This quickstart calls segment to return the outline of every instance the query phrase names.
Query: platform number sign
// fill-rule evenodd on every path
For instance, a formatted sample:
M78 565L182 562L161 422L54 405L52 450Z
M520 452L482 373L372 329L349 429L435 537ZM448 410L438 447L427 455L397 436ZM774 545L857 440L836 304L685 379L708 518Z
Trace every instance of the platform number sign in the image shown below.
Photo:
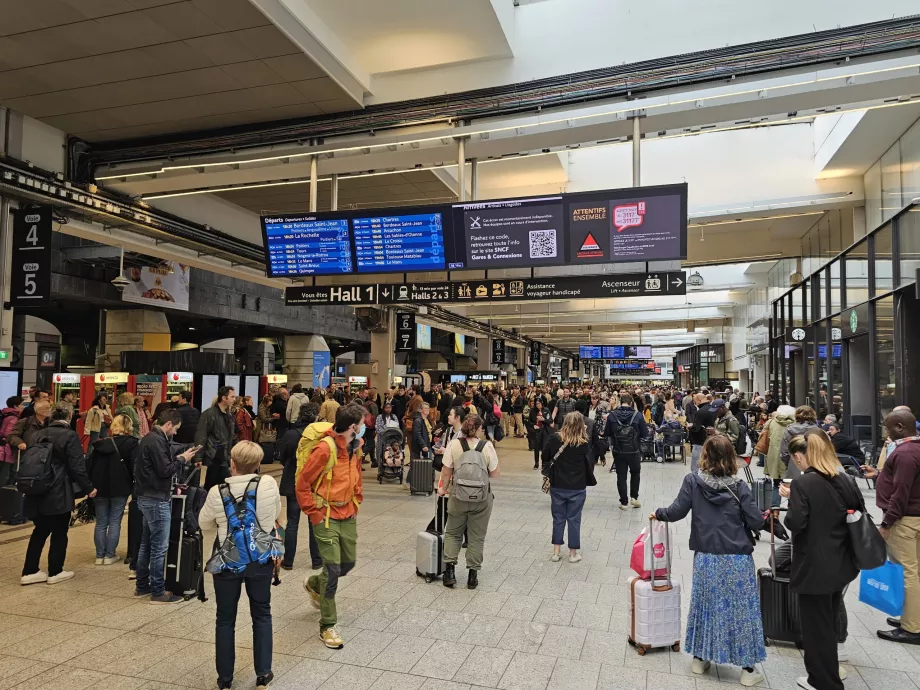
M11 274L10 303L15 307L25 307L44 306L50 303L51 289L51 265L52 211L51 207L41 206L21 209L14 211L11 261Z
M404 352L414 351L416 348L416 321L415 314L410 312L397 312L396 317L396 346L395 351Z
M493 364L505 364L505 339L492 339L492 356L491 360Z
M541 346L539 342L531 341L529 345L529 361L531 366L539 367L541 363Z

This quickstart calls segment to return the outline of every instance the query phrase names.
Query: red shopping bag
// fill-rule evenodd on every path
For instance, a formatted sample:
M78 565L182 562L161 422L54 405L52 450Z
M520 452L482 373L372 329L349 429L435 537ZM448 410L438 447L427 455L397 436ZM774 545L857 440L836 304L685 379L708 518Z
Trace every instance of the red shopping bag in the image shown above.
M666 559L670 559L669 549L668 528L667 524L656 520L651 522L650 527L645 527L637 537L634 543L631 556L630 568L642 578L647 580L651 578L654 556L655 570L655 578L663 578L667 576Z

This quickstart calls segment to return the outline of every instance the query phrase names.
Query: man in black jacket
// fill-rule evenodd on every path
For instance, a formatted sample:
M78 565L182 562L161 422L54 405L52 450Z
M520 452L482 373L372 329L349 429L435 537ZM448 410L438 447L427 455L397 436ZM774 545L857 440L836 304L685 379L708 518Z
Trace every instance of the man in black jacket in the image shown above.
M192 393L186 390L178 394L177 408L180 418L181 426L175 437L176 443L190 444L194 442L198 424L201 415L200 411L192 406ZM159 420L159 413L155 418Z
M295 487L297 463L296 453L301 438L306 427L316 421L319 406L314 403L308 403L301 406L298 417L278 443L278 453L283 469L279 490L282 495L286 497L287 506L286 510L287 520L285 531L284 556L280 567L286 570L292 570L296 551L301 510L297 501ZM313 525L308 520L309 532L309 541L312 569L316 570L322 568L322 562L314 535Z
M710 407L712 400L712 395L697 394L694 402L698 407L692 424L689 429L689 438L691 445L691 474L697 474L698 464L703 445L708 437L707 428L715 429L716 419L716 414Z
M831 439L833 445L837 454L850 456L857 460L858 464L863 464L864 458L864 454L857 441L843 432L840 423L836 422L830 424L827 432Z
M181 425L181 419L177 410L164 410L151 431L141 439L135 464L135 485L139 510L143 516L144 527L137 562L136 596L151 596L150 604L169 604L181 602L183 597L165 592L165 559L168 547L171 518L171 501L172 479L184 463L191 462L198 449L193 447L180 454L176 454L171 443Z
M400 421L400 425L402 428L404 424L403 420L406 412L408 402L406 394L406 387L401 383L392 399L392 406L393 412Z
M236 426L230 411L236 398L235 388L227 386L223 386L218 389L216 403L206 410L201 416L195 436L195 444L200 447L198 459L208 468L204 487L206 491L223 481L230 475L230 450L235 440Z
M634 509L642 505L638 499L640 483L641 463L640 442L648 434L643 415L633 408L633 398L628 393L620 397L620 406L613 410L608 415L604 436L610 439L610 445L614 458L613 466L610 471L616 471L621 510L627 510L629 496ZM628 443L629 447L625 447L624 433L620 427L629 426L635 433ZM629 476L629 493L627 496L627 472Z
M69 425L74 410L70 404L61 402L52 409L49 426L36 435L34 445L51 442L51 465L53 477L47 491L41 495L25 497L24 514L32 520L33 526L21 575L21 585L39 583L55 584L74 578L74 572L64 570L71 512L75 506L72 482L76 482L90 498L97 494L86 471L84 457L79 438ZM48 557L48 569L47 574L39 569L41 553L49 536L51 540Z

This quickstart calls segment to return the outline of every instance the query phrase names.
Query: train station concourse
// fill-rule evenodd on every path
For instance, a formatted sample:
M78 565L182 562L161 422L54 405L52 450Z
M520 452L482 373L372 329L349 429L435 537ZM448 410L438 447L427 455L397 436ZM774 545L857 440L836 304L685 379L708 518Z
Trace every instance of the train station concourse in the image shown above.
M124 689L253 688L391 690L709 690L735 685L783 690L920 690L920 276L920 13L906 0L628 3L594 0L0 0L0 630L0 688Z

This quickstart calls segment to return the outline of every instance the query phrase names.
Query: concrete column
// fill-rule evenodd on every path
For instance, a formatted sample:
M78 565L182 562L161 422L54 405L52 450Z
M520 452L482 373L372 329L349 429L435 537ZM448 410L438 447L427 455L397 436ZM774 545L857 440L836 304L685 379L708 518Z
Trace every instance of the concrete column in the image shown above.
M309 209L311 213L317 211L318 185L317 162L317 156L313 154L310 158L310 202Z
M370 335L371 342L370 363L371 373L369 377L370 384L379 390L384 390L392 384L393 377L396 373L395 354L395 309L384 309L386 328L379 331L372 331Z
M493 368L491 361L491 339L487 337L485 338L477 338L477 370L487 371Z
M632 187L639 187L641 184L640 166L641 164L641 153L640 149L641 143L640 119L637 113L633 118L632 151L632 160L633 164L632 173Z
M261 375L274 372L275 352L272 343L260 340L247 342L245 360L247 373L254 375Z
M60 369L60 349L61 333L56 327L43 319L31 316L17 315L12 328L16 338L12 341L14 366L23 368L22 387L28 387L36 384L50 391L51 375ZM39 351L57 351L58 366L49 368L40 366Z
M471 172L470 176L471 182L471 200L475 201L479 199L478 188L478 159L474 157L471 161Z
M457 141L458 172L457 176L458 188L458 201L467 201L465 177L465 164L466 160L465 155L465 138L458 136Z
M97 365L98 371L121 371L120 356L122 351L171 351L171 333L166 315L162 312L147 310L107 310L105 324L105 342L104 353Z
M285 335L284 340L284 371L288 376L288 383L289 387L296 383L300 383L304 388L315 387L331 382L332 366L330 349L323 336L313 335ZM315 353L319 353L324 365L322 368L314 367ZM322 371L324 367L328 365L328 370Z
M331 194L331 210L334 211L338 210L338 197L339 187L338 174L333 174L331 177L331 183L332 187Z

